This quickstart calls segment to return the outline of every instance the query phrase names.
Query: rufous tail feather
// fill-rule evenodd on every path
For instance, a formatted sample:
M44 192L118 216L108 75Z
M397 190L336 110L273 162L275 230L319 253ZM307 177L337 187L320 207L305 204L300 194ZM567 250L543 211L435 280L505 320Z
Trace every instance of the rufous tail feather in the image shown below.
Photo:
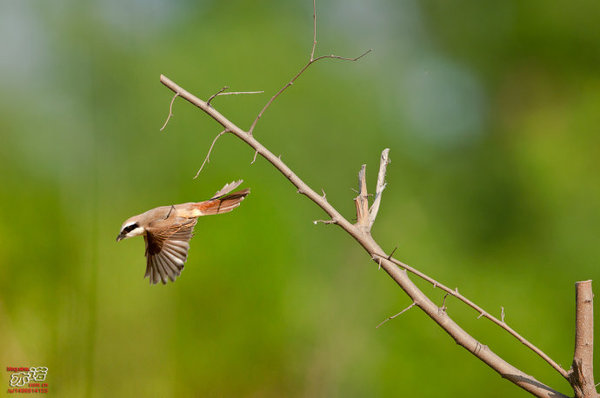
M195 204L194 207L201 211L203 215L211 215L225 213L229 212L240 205L241 201L250 193L250 189L246 189L237 191L222 197Z

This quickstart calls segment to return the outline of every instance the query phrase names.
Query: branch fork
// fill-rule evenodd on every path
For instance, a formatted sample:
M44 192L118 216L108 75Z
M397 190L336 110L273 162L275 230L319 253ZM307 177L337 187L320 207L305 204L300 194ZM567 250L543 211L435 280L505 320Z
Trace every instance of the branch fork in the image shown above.
M355 199L357 218L356 225L366 234L370 234L372 228L377 216L381 202L382 194L386 186L385 178L387 170L387 166L390 162L389 157L389 148L387 148L382 151L377 181L375 198L370 208L369 207L368 194L366 178L366 165L363 164L358 174L359 186L359 194Z

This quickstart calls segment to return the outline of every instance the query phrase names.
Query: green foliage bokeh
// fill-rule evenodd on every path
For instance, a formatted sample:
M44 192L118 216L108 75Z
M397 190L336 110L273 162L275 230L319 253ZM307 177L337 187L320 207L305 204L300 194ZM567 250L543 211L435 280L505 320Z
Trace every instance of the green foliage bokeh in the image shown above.
M242 128L248 128L263 104L306 63L312 41L312 3L308 1L77 1L38 2L29 0L0 3L1 52L0 165L2 172L0 232L0 360L3 392L8 385L7 366L48 366L49 396L126 397L266 397L527 396L459 347L419 310L413 309L376 330L376 324L410 304L406 295L337 227L311 223L325 216L261 158L251 165L253 151L233 136L221 137L199 178L192 180L220 126L182 99L175 100L173 117L164 132L160 132L172 94L157 81L161 72L203 99L226 85L235 91L265 90L265 94L218 97L212 104ZM497 316L504 306L507 322L565 367L570 365L573 345L574 281L598 277L600 222L600 57L599 2L543 2L318 1L319 31L317 54L357 55L371 47L373 52L355 64L333 60L315 64L265 113L254 134L317 191L324 189L330 202L352 220L357 171L364 162L372 190L381 149L391 148L388 184L373 235L396 256L461 292ZM204 200L228 181L243 178L253 192L235 213L200 219L184 272L174 285L150 286L142 278L145 267L142 238L114 243L124 219L158 205ZM570 388L551 368L512 338L451 298L447 310L465 329L511 363L567 394ZM442 292L418 281L423 290L441 303Z

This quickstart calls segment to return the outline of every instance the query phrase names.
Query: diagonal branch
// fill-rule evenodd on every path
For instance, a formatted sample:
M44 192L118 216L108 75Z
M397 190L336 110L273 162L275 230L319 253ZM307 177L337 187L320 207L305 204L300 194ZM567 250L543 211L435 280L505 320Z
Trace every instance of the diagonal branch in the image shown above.
M480 343L457 324L422 292L408 277L406 270L399 267L387 258L384 251L374 239L362 229L352 224L337 211L327 200L312 189L301 179L279 158L266 148L249 133L243 130L205 102L190 93L162 74L160 78L161 83L180 96L199 108L233 134L245 142L283 174L298 190L302 194L306 196L322 209L343 229L359 243L369 254L372 259L378 258L378 262L385 271L406 293L418 307L422 310L459 344L504 377L516 385L538 397L550 398L567 397L562 394L508 363L486 346Z
M160 78L161 82L175 93L172 103L176 96L180 96L201 109L224 127L225 131L218 135L211 146L211 151L217 138L225 132L230 132L252 147L255 151L253 164L259 154L268 161L286 177L297 189L299 193L305 195L329 215L330 221L316 220L338 225L357 241L370 255L406 293L412 300L412 304L400 313L388 319L392 319L414 306L418 306L459 344L511 382L536 396L549 398L566 397L510 364L493 352L470 335L451 319L446 312L435 304L408 278L407 270L427 280L433 281L434 285L457 297L479 311L481 316L485 316L509 331L513 330L503 320L499 321L459 294L457 289L451 290L436 282L431 278L385 254L383 250L370 234L370 230L376 218L380 205L382 192L385 188L385 177L386 167L389 162L389 149L384 150L382 154L374 203L369 211L364 164L359 175L360 193L356 199L357 213L357 224L352 224L337 211L326 199L325 195L319 195L292 171L280 158L276 156L253 137L253 132L259 120L272 103L286 90L314 63L323 59L336 59L350 61L356 61L368 54L370 50L355 58L349 58L332 55L314 56L317 42L317 27L316 0L313 0L313 41L309 60L292 79L281 88L265 105L258 114L248 131L244 131L205 102L191 94L163 75ZM553 366L564 377L566 372L539 349L529 343L529 347ZM516 337L526 341L513 331Z
M501 317L503 319L500 320L489 313L466 297L459 293L457 289L452 289L439 282L427 275L411 266L404 263L392 257L383 255L376 254L374 260L377 258L385 258L400 267L430 283L435 287L439 288L448 294L455 297L479 313L478 319L482 317L486 318L505 330L520 342L539 356L551 366L566 379L569 377L568 372L564 369L544 352L513 329L504 321L504 308L502 308Z

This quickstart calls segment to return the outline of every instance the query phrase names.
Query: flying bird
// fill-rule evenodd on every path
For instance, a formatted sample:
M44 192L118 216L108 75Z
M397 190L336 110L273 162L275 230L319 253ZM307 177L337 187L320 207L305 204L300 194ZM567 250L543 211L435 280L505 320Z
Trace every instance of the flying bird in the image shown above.
M165 285L169 279L173 281L180 275L188 256L189 242L193 235L193 230L199 216L227 213L238 207L243 199L250 193L250 188L230 193L244 181L240 180L227 184L210 199L205 201L158 207L127 219L122 225L117 241L136 236L143 235L145 242L146 270L144 278L148 277L151 284L156 284L160 281Z

